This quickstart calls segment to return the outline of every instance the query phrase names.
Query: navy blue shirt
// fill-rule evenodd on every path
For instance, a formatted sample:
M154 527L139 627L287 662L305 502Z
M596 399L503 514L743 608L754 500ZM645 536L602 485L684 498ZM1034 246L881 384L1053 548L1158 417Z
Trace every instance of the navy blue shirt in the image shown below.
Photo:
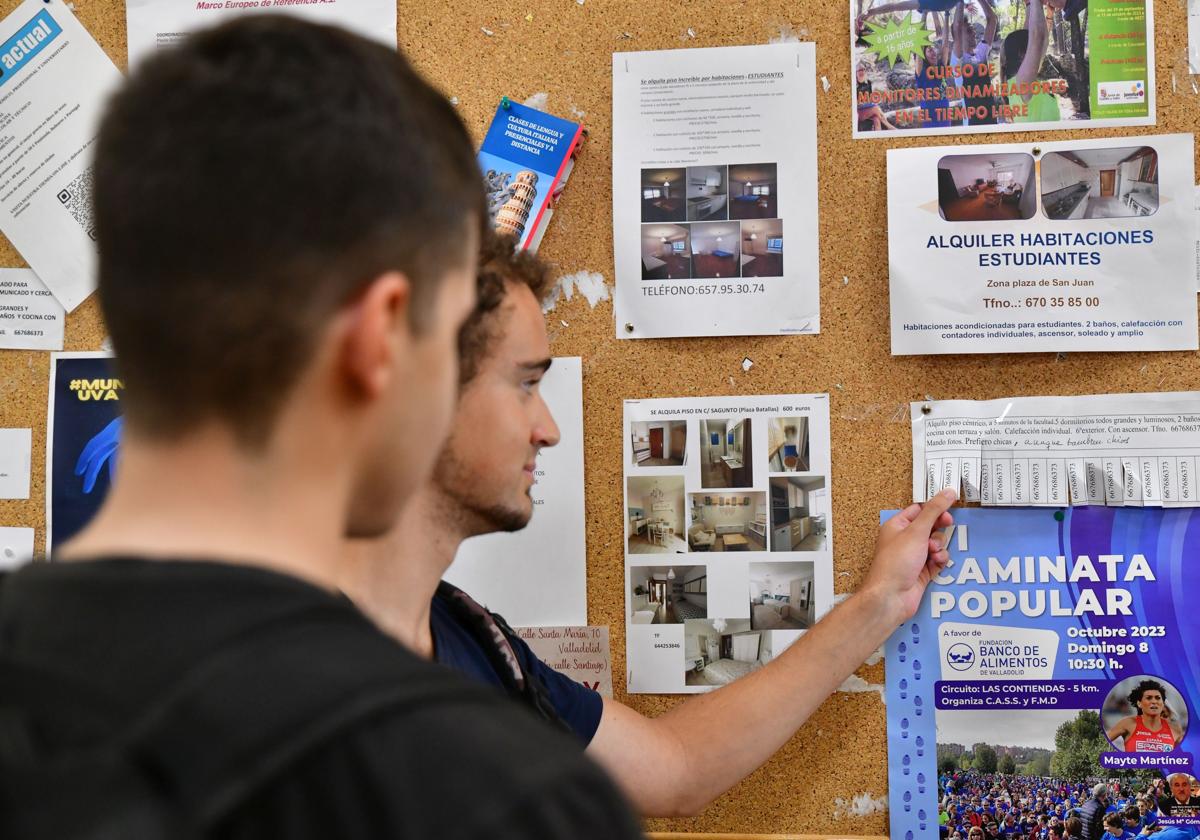
M533 674L540 678L557 713L585 745L589 744L598 727L602 713L603 703L601 695L549 667L536 656L524 641L518 638L509 639L526 673ZM492 666L486 653L467 629L460 625L455 615L442 599L435 596L432 600L430 621L436 660L477 680L503 688L503 682Z

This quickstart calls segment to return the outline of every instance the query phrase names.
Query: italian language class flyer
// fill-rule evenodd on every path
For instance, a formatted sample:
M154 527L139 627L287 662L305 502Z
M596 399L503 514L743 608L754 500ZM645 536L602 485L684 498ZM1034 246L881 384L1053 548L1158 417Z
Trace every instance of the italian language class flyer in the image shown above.
M899 134L921 135L1122 126L1155 124L1152 0L965 0L850 0L854 138L868 138Z
M1156 824L1178 837L1194 837L1200 828L1200 792L1195 757L1200 741L1197 719L1200 620L1195 609L1200 583L1188 562L1200 555L1200 511L1087 507L1065 510L957 510L949 545L950 563L929 587L915 617L895 633L886 644L890 811L892 838L969 837L970 828L995 821L1001 828L994 836L1024 836L1070 817L1102 786L1105 812L1138 815L1139 825Z

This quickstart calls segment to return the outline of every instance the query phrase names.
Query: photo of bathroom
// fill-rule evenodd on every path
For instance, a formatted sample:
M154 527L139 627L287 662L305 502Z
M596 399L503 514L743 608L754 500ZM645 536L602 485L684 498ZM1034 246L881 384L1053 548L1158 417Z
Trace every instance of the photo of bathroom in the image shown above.
M741 493L717 492L705 492L689 494L690 516L687 538L689 551L698 552L765 551L767 547L768 516L766 494L761 492Z
M728 219L728 189L727 168L723 166L687 167L686 173L687 187L687 221L709 221Z
M771 472L808 472L810 467L809 422L808 417L775 417L768 420L768 464Z
M643 467L662 467L681 466L686 464L687 420L649 422L634 421L630 424L633 465Z
M706 567L702 565L683 566L630 566L629 571L629 586L630 624L658 624L679 623L707 616L707 582Z
M1159 200L1157 168L1157 153L1149 146L1100 149L1088 149L1047 153L1042 159L1040 173L1043 211L1052 220L1064 220L1150 216L1157 211Z
M753 485L752 444L751 421L747 419L700 419L699 424L699 434L701 465L701 488L730 488L749 487Z
M687 544L684 538L686 523L684 480L682 476L647 477L627 478L627 501L626 540L628 553L638 554L686 553Z
M829 496L825 478L821 476L792 477L792 476L770 478L771 534L770 551L827 551L826 525L830 512Z

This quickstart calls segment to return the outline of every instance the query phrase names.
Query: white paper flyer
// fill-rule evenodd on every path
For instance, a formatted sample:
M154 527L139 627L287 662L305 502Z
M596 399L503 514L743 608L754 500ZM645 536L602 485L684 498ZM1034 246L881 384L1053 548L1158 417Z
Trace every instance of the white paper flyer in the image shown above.
M530 524L520 532L491 534L465 541L444 578L517 627L587 624L582 399L582 370L580 357L555 357L539 388L560 430L561 442L540 452L533 489L534 513Z
M818 333L820 328L819 303L815 89L815 49L812 43L785 44L613 54L613 204L616 293L614 305L617 338Z
M0 228L68 313L93 291L96 255L90 197L92 176L90 153L106 97L122 80L121 73L60 0L26 0L0 23L0 189Z
M239 0L235 2L194 0L126 0L128 43L128 63L131 68L157 50L174 44L191 32L221 23L234 17L257 12L267 12L291 14L314 22L337 25L393 48L397 46L397 8L394 0L323 0L319 4L297 0Z
M1193 139L1190 133L1059 142L888 150L888 251L893 355L956 353L1188 350L1197 349Z
M608 698L613 698L611 659L608 626L551 626L547 627L527 627L515 628L518 636L526 643L537 657L550 667Z
M625 546L628 691L638 693L702 693L728 683L766 664L831 608L833 596L829 400L826 394L682 398L624 402Z
M64 337L65 310L31 269L0 268L0 349L15 350L62 350Z
M950 486L966 501L999 506L1071 506L1183 507L1200 506L1200 473L1200 391L1060 397L1026 397L986 401L952 400L911 404L915 500L921 501Z
M31 473L32 430L27 428L0 429L0 499L24 500L29 498Z

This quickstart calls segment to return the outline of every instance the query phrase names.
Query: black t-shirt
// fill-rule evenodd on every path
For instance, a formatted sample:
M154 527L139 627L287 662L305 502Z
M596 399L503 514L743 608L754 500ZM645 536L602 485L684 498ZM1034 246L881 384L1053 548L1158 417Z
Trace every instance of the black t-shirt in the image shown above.
M240 806L210 836L223 840L331 838L488 838L496 840L523 838L630 838L642 836L628 806L599 768L583 756L579 745L510 701L462 680L463 701L452 700L364 719L290 765ZM63 677L132 719L196 663L266 622L303 622L320 607L325 616L369 626L368 620L346 599L287 576L256 568L207 562L105 559L87 562L31 565L0 580L0 653ZM102 739L108 731L91 731L78 721L56 720L49 711L38 730L50 734L46 749L64 752ZM444 680L445 668L421 661L396 644L397 670L432 669ZM320 679L321 662L313 661L313 675Z

